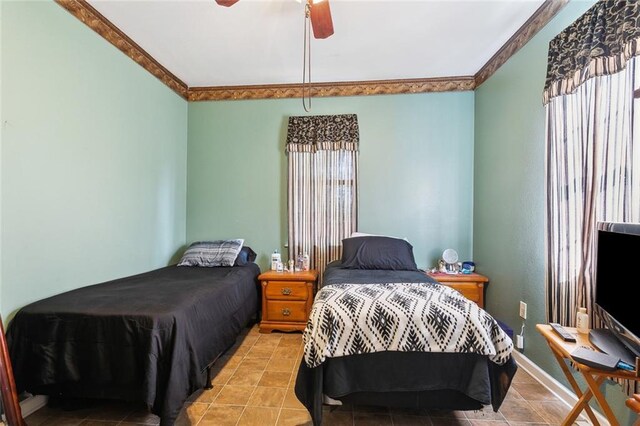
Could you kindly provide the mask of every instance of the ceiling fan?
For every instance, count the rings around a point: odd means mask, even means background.
[[[317,39],[325,39],[332,35],[334,32],[329,0],[306,0],[314,36]],[[222,6],[229,7],[236,3],[239,0],[216,0],[216,3]]]

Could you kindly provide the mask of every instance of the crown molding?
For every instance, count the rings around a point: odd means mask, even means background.
[[[382,80],[343,82],[312,83],[310,91],[312,97],[360,96],[458,91],[473,91],[490,77],[536,34],[567,4],[570,0],[546,0],[538,9],[479,71],[473,76],[413,79]],[[302,84],[280,84],[231,86],[189,87],[157,61],[85,0],[53,0],[152,74],[180,96],[189,101],[202,101],[301,98],[303,93]]]
[[[312,83],[310,89],[311,97],[365,96],[372,95],[406,94],[417,93],[459,91],[473,91],[475,82],[473,76],[458,77],[411,79],[318,83]],[[258,99],[302,98],[303,90],[301,84],[280,84],[276,85],[226,86],[202,87],[194,87],[188,89],[188,101],[239,100]]]
[[[187,99],[188,86],[163,66],[110,21],[89,4],[86,0],[56,0],[54,1],[102,37],[140,65],[180,96]]]
[[[544,26],[548,24],[551,20],[562,8],[568,4],[569,0],[546,0],[536,11],[516,32],[489,60],[475,75],[475,87],[479,87],[483,83],[490,77],[503,65],[519,50],[535,36]]]

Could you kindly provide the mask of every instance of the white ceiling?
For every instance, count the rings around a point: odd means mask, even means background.
[[[330,0],[335,34],[328,39],[312,41],[312,81],[317,82],[330,82],[468,76],[474,75],[539,7],[544,0],[461,1],[455,0],[432,1],[428,0],[399,1],[367,0]],[[294,0],[241,0],[230,8],[221,7],[213,0],[148,0],[144,1],[120,0],[88,0],[94,7],[169,70],[190,87],[298,83],[302,80],[303,30],[304,5]]]

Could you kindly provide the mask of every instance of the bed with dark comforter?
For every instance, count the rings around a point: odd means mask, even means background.
[[[74,290],[36,302],[22,308],[11,322],[7,334],[15,377],[19,391],[67,397],[106,398],[145,402],[160,417],[162,425],[172,425],[188,395],[205,385],[208,366],[233,344],[240,332],[257,313],[259,296],[257,277],[260,271],[253,262],[243,266],[207,268],[171,266],[141,274]]]
[[[517,366],[510,355],[512,346],[509,338],[504,335],[489,315],[453,290],[438,283],[420,271],[349,269],[338,261],[329,265],[325,271],[323,288],[316,297],[305,335],[305,354],[298,371],[295,390],[297,397],[309,409],[315,425],[321,423],[324,396],[346,403],[420,409],[476,410],[490,404],[497,412],[506,394]],[[433,329],[435,334],[442,333],[442,344],[424,336],[424,328]],[[414,297],[434,298],[433,303],[414,305]],[[453,309],[463,313],[455,321],[446,314]],[[477,317],[477,330],[467,324],[467,319]],[[410,306],[424,306],[423,312],[411,312]],[[450,337],[466,335],[461,343]],[[486,347],[482,348],[480,333],[484,335]],[[439,300],[448,305],[440,309]],[[394,313],[392,304],[400,308]],[[416,322],[415,328],[406,325]]]

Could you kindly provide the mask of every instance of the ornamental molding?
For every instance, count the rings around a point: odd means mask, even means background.
[[[546,0],[538,9],[482,68],[473,76],[387,80],[312,83],[310,89],[311,97],[361,96],[464,91],[473,91],[491,76],[536,34],[567,4],[569,0]],[[180,96],[189,101],[203,101],[301,98],[303,93],[302,84],[280,84],[231,86],[189,87],[150,55],[85,0],[53,0],[58,4],[161,81]]]
[[[188,86],[163,66],[110,21],[89,4],[86,0],[56,0],[54,1],[102,37],[140,65],[181,97],[187,99]]]

